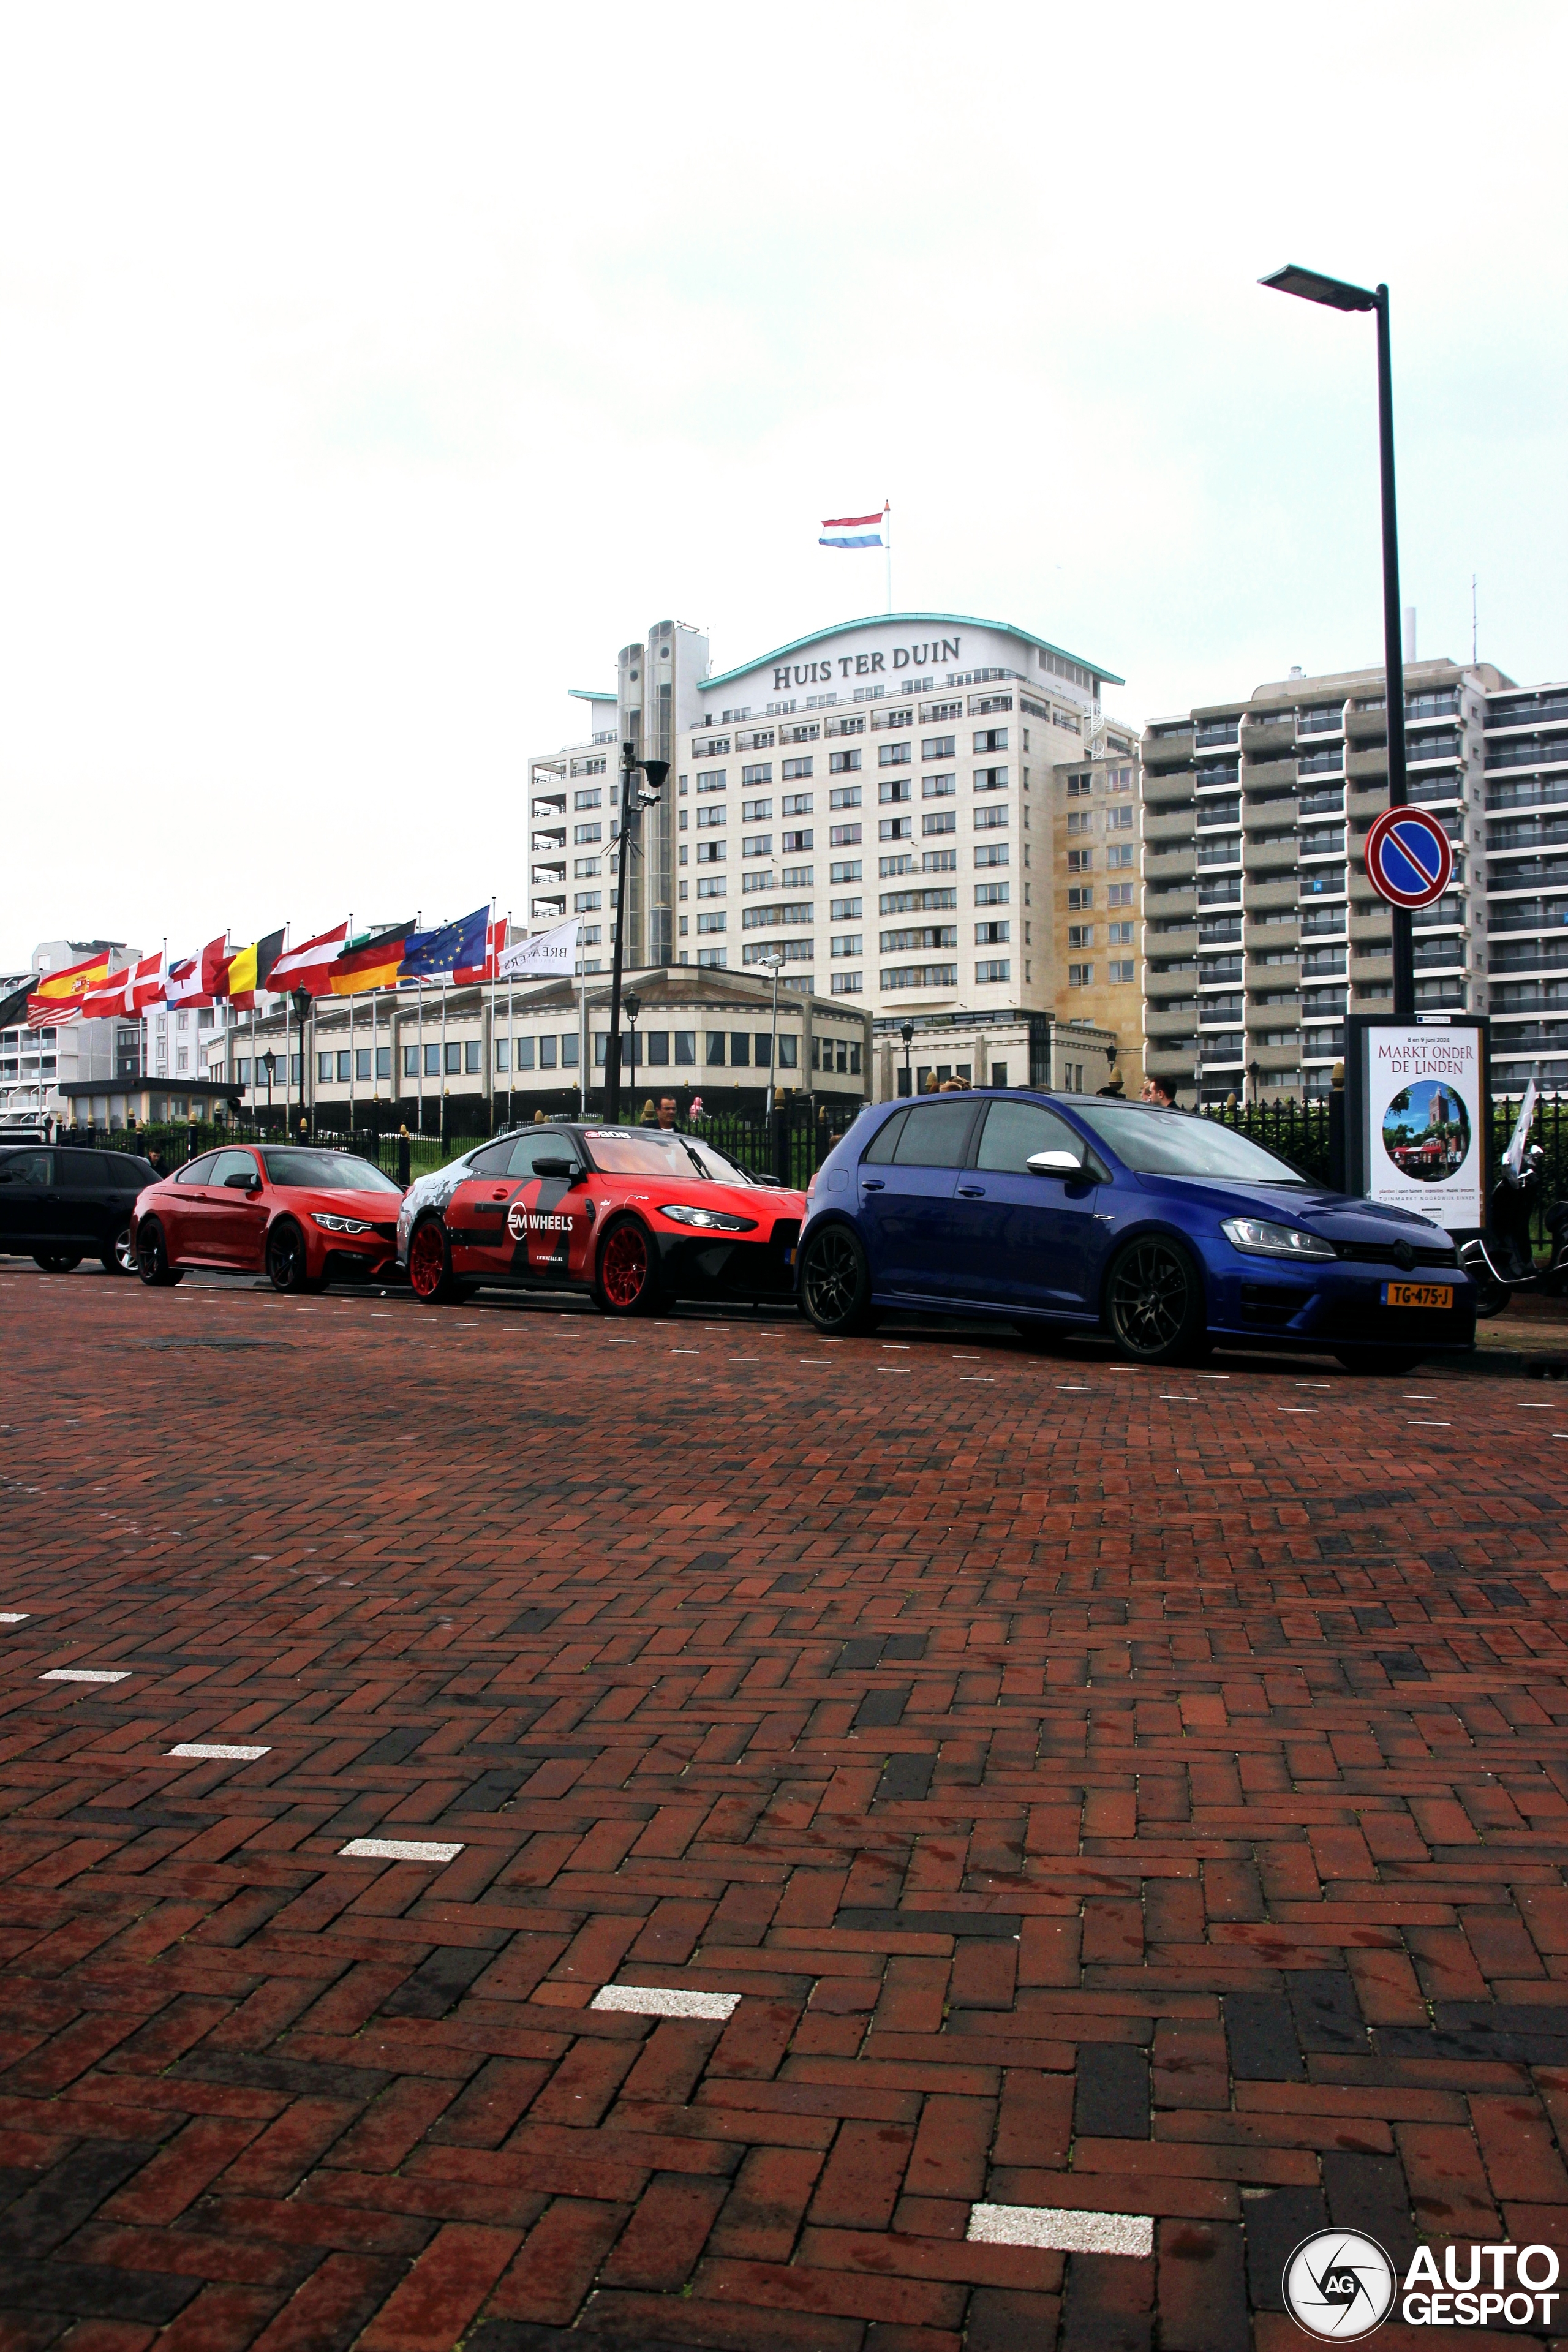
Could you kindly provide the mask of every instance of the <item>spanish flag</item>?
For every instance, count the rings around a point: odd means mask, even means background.
[[[348,943],[330,968],[330,990],[333,995],[347,996],[395,985],[407,940],[413,936],[416,926],[413,921],[384,927]]]
[[[79,965],[43,977],[27,997],[27,1027],[35,1029],[78,1017],[79,998],[90,988],[100,984],[108,976],[110,950],[107,947]]]
[[[226,978],[226,993],[237,1009],[252,1009],[257,992],[265,991],[273,968],[281,953],[285,931],[281,929],[236,951],[228,962]]]

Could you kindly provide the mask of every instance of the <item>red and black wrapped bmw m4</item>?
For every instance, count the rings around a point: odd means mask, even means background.
[[[655,1312],[679,1297],[786,1302],[794,1291],[794,1255],[805,1205],[803,1193],[757,1181],[702,1139],[668,1130],[554,1122],[497,1139],[411,1188],[399,1221],[398,1251],[416,1297],[429,1304],[451,1303],[479,1286],[585,1291],[603,1312],[625,1317]]]

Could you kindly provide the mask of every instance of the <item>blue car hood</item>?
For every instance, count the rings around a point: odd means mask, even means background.
[[[1338,1242],[1384,1243],[1391,1247],[1401,1237],[1425,1248],[1449,1241],[1446,1231],[1429,1221],[1384,1205],[1307,1184],[1300,1186],[1253,1184],[1229,1180],[1143,1173],[1133,1180],[1142,1191],[1169,1204],[1170,1212],[1218,1220],[1242,1214],[1301,1227]]]

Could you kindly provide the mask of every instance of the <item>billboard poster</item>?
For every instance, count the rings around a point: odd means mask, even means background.
[[[1485,1020],[1458,1016],[1441,1024],[1355,1018],[1348,1024],[1349,1161],[1352,1189],[1372,1201],[1429,1219],[1451,1233],[1475,1233],[1485,1223],[1488,1181],[1488,1044]]]

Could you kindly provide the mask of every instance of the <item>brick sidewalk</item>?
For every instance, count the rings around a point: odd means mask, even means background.
[[[949,1334],[824,1346],[794,1323],[633,1326],[503,1304],[428,1314],[398,1298],[282,1302],[241,1286],[156,1294],[94,1274],[57,1280],[0,1270],[5,1504],[0,1640],[0,2352],[300,2352],[686,2347],[751,2352],[1281,2352],[1307,2342],[1279,2305],[1284,2257],[1320,2222],[1368,2228],[1403,2264],[1419,2235],[1568,2244],[1568,2011],[1562,1455],[1542,1386],[1440,1375],[1369,1383],[1308,1364],[1153,1374]],[[1152,2256],[972,2241],[982,2202],[1152,2219]],[[647,2015],[589,2006],[605,1984],[737,1997],[728,2016]],[[355,1838],[458,1845],[446,1864],[344,1856]],[[179,1742],[262,1747],[257,1760],[172,1760]],[[1379,2347],[1502,2336],[1389,2325]]]

